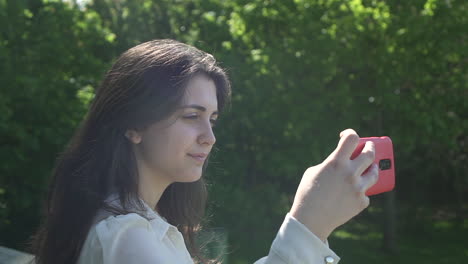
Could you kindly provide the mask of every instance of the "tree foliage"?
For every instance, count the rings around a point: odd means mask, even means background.
[[[364,0],[295,0],[205,1],[95,0],[84,6],[57,1],[12,1],[0,0],[0,19],[2,24],[0,44],[1,70],[0,111],[1,164],[0,169],[1,234],[0,242],[13,245],[23,240],[37,223],[39,199],[44,193],[54,158],[63,147],[80,120],[103,73],[118,54],[128,48],[144,41],[156,38],[173,38],[196,46],[213,54],[229,72],[233,83],[232,110],[222,116],[216,129],[217,141],[213,161],[206,176],[211,182],[211,209],[215,217],[214,224],[228,228],[231,249],[237,259],[253,259],[266,253],[285,214],[289,210],[296,188],[305,169],[322,161],[336,146],[340,130],[352,127],[362,136],[391,136],[394,146],[398,201],[406,203],[452,203],[460,206],[465,203],[468,186],[467,164],[468,98],[468,31],[467,2],[463,0],[436,1],[432,0],[398,1]]]

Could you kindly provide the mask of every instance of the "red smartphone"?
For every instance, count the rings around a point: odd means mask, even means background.
[[[379,137],[364,137],[360,138],[359,142],[357,147],[351,156],[351,160],[358,156],[362,151],[367,140],[368,141],[373,141],[375,145],[375,159],[373,163],[377,164],[379,168],[378,172],[379,174],[379,178],[377,182],[367,190],[365,194],[368,196],[390,191],[394,189],[395,183],[394,157],[393,152],[393,145],[391,139],[387,136],[383,136]],[[365,174],[369,170],[370,166],[362,173]]]

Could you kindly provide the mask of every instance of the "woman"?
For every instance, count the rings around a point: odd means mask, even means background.
[[[201,230],[207,194],[202,175],[206,168],[210,154],[216,140],[212,127],[230,99],[231,93],[230,83],[224,70],[218,66],[213,56],[186,44],[170,39],[161,39],[143,43],[124,52],[105,75],[86,116],[64,152],[57,161],[49,191],[44,221],[31,241],[37,264],[74,263],[209,263],[217,261],[205,259],[195,240],[196,232]],[[355,130],[347,129],[340,134],[341,138],[335,151],[323,162],[306,170],[299,185],[291,211],[287,213],[268,254],[254,263],[337,263],[340,259],[328,246],[327,236],[337,227],[343,224],[369,205],[369,198],[363,193],[378,180],[376,167],[361,177],[362,172],[373,162],[374,146],[369,141],[360,156],[353,160],[348,159],[359,142]]]

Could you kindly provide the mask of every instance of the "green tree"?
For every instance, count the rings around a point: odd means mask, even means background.
[[[92,97],[93,88],[111,59],[106,49],[112,45],[113,33],[102,27],[99,16],[93,11],[82,12],[65,3],[49,1],[9,1],[1,0],[0,5],[0,20],[2,25],[0,39],[0,82],[2,83],[0,91],[0,142],[0,206],[0,243],[12,247],[21,248],[20,244],[32,233],[40,218],[40,200],[44,198],[48,180],[55,158],[65,145],[84,114],[87,103]]]

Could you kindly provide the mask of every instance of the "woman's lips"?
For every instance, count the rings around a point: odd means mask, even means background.
[[[189,154],[187,155],[194,159],[200,162],[204,162],[205,158],[206,157],[201,157],[190,155],[192,154]]]

